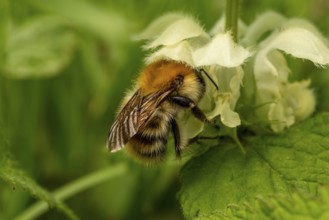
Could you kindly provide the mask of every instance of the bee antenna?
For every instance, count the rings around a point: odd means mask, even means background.
[[[215,87],[217,91],[218,90],[219,90],[218,86],[214,81],[204,69],[200,69],[200,72],[203,72],[205,74]]]

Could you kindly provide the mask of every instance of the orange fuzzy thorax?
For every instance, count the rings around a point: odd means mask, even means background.
[[[189,75],[194,75],[193,69],[182,63],[177,63],[177,62],[161,60],[151,64],[145,68],[139,77],[137,83],[139,87],[143,92],[144,94],[148,94],[157,91],[162,90],[160,89],[169,85],[179,74],[185,77]]]

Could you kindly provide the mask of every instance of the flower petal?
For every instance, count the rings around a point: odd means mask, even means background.
[[[235,67],[241,65],[247,58],[251,56],[251,53],[246,49],[241,46],[235,44],[232,39],[231,35],[228,33],[220,33],[215,36],[209,43],[202,47],[194,51],[193,56],[194,61],[196,66],[204,66],[217,64],[218,65],[226,67]]]
[[[292,109],[286,106],[284,106],[282,102],[277,102],[279,103],[273,103],[269,105],[268,116],[269,121],[271,129],[275,132],[280,132],[284,130],[285,128],[291,126],[293,123],[294,125],[295,120]]]
[[[241,124],[241,121],[239,115],[233,111],[240,96],[240,90],[244,74],[244,70],[240,67],[234,68],[227,68],[216,66],[212,66],[209,70],[209,74],[213,77],[214,81],[218,84],[219,90],[207,88],[207,92],[212,96],[211,99],[208,98],[212,104],[212,109],[207,108],[208,112],[206,113],[208,118],[211,119],[219,115],[221,116],[221,120],[224,125],[232,128],[237,126]]]
[[[211,29],[209,32],[211,36],[213,36],[219,33],[224,33],[225,31],[225,16],[221,16],[215,24]],[[238,24],[239,29],[238,31],[239,37],[245,34],[247,28],[246,24],[239,19]]]
[[[329,42],[327,38],[325,38],[315,26],[310,22],[308,20],[296,18],[295,18],[287,20],[285,23],[284,22],[281,28],[283,29],[287,29],[295,27],[297,27],[305,29],[309,31],[315,35],[324,42],[328,45]]]
[[[192,38],[197,37],[208,39],[209,37],[208,35],[196,21],[191,17],[185,17],[176,21],[171,24],[166,28],[163,31],[157,38],[146,45],[145,46],[146,49],[154,48],[160,46],[166,46],[173,45],[181,41]]]
[[[225,16],[221,16],[216,22],[214,26],[213,26],[209,32],[211,36],[213,36],[219,33],[224,33],[225,31]]]
[[[296,119],[296,121],[300,121],[305,119],[309,117],[314,111],[315,110],[316,100],[315,96],[313,92],[309,87],[311,81],[309,80],[305,80],[303,81],[291,83],[287,85],[285,95],[286,93],[285,99],[286,105],[290,106],[294,111],[294,115]]]
[[[270,53],[265,55],[263,52],[258,53],[255,59],[254,66],[254,72],[255,80],[258,91],[258,98],[259,104],[269,102],[276,98],[280,96],[280,85],[287,82],[290,71],[287,65],[287,63],[282,53],[275,50]]]
[[[310,80],[299,81],[301,82],[287,83],[280,86],[280,95],[271,101],[273,102],[268,105],[264,105],[258,113],[259,117],[268,121],[271,127],[274,132],[279,132],[290,126],[296,122],[303,120],[310,116],[315,110],[316,100],[313,91],[309,88]]]
[[[231,108],[230,97],[232,96],[228,93],[222,93],[215,96],[215,102],[216,106],[215,107],[211,112],[207,114],[208,119],[212,119],[219,115],[221,116],[221,120],[224,125],[231,128],[239,126],[241,123],[241,121],[238,113],[234,112]]]
[[[262,49],[264,53],[269,52],[272,50],[277,49],[284,51],[286,53],[298,58],[307,59],[317,64],[322,65],[329,65],[329,49],[325,42],[322,41],[322,39],[317,37],[317,34],[312,32],[307,29],[298,27],[293,27],[280,32],[275,34],[270,37],[269,41],[266,46]]]
[[[241,121],[238,113],[233,111],[230,107],[229,104],[230,103],[225,103],[222,110],[221,115],[221,119],[222,123],[228,127],[233,128],[239,126],[241,123]]]
[[[177,21],[178,20],[182,19],[187,16],[186,15],[179,13],[168,13],[158,18],[148,25],[144,31],[138,34],[133,37],[133,40],[146,40],[153,39],[157,37],[166,29],[173,23]]]
[[[238,68],[229,69],[228,71],[232,72],[233,74],[229,84],[230,86],[230,90],[232,94],[230,106],[233,110],[235,107],[237,102],[240,97],[240,90],[243,80],[244,76],[244,72],[242,68],[240,67],[236,67]]]
[[[243,44],[248,45],[252,45],[256,43],[262,35],[268,31],[272,30],[281,26],[284,21],[286,21],[285,17],[275,12],[271,11],[264,13],[258,17],[257,16],[256,20],[248,27],[244,37],[242,40]]]
[[[192,53],[193,47],[188,41],[183,41],[173,45],[163,47],[150,55],[150,56],[145,59],[146,64],[151,63],[162,59],[169,60],[175,60],[181,62],[183,62],[191,66],[194,66],[194,62],[192,57]]]

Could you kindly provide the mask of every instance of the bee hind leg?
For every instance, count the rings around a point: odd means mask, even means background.
[[[179,128],[177,123],[173,118],[171,121],[171,126],[173,134],[175,146],[175,153],[177,158],[181,158],[182,147],[181,144],[182,144]]]

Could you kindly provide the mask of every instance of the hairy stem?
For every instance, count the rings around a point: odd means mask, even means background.
[[[9,1],[7,0],[1,0],[0,3],[0,70],[3,69],[5,60],[5,47],[7,39],[8,30],[9,22]]]
[[[227,0],[226,3],[226,12],[225,29],[226,31],[230,31],[233,39],[236,43],[238,39],[238,26],[239,10],[239,6],[240,0]]]
[[[87,175],[79,179],[69,183],[60,188],[53,193],[54,199],[62,201],[79,193],[86,189],[91,188],[98,184],[99,184],[123,174],[126,172],[127,168],[123,163],[118,165],[114,166],[103,169]],[[49,209],[48,204],[44,201],[40,201],[33,205],[14,219],[17,220],[22,220],[35,219]]]

